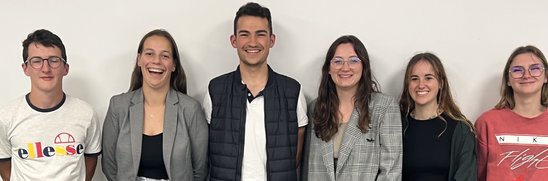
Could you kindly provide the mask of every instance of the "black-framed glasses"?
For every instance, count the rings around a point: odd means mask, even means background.
[[[336,57],[332,59],[330,63],[333,68],[338,69],[342,68],[345,62],[347,63],[349,67],[354,68],[361,64],[361,60],[357,57],[351,57],[347,59],[349,60],[343,60],[345,59],[338,57]]]
[[[66,63],[66,59],[65,61],[63,58],[55,56],[51,56],[45,59],[41,57],[32,57],[26,60],[24,63],[27,63],[32,67],[36,69],[41,69],[44,64],[44,63],[47,59],[48,63],[48,65],[52,68],[58,68],[62,63]]]
[[[526,71],[525,67],[521,66],[511,66],[509,72],[511,77],[515,79],[521,78],[525,75]],[[544,71],[545,67],[541,64],[533,64],[528,67],[529,74],[533,77],[538,77],[542,75]]]

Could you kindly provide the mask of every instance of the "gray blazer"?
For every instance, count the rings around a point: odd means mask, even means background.
[[[362,133],[357,126],[359,118],[359,114],[355,109],[352,115],[344,134],[340,149],[336,170],[334,166],[333,151],[333,140],[326,142],[315,136],[312,123],[311,125],[312,129],[307,129],[305,152],[303,167],[303,180],[318,181],[356,181],[360,180],[369,181],[375,180],[388,181],[394,181],[401,180],[402,168],[402,132],[400,111],[394,98],[378,93],[374,93],[371,97],[369,108],[371,119],[371,128],[366,134]],[[315,100],[308,111],[313,113]]]
[[[182,93],[171,89],[167,95],[165,108],[163,138],[163,157],[166,169],[170,180],[174,181],[205,180],[207,173],[207,161],[208,127],[204,114],[199,103],[192,98]],[[103,133],[103,140],[102,144],[103,148],[102,167],[104,173],[108,180],[113,181],[132,181],[136,179],[140,161],[143,130],[143,121],[144,99],[142,88],[134,91],[114,96],[111,98],[109,108],[104,122]]]

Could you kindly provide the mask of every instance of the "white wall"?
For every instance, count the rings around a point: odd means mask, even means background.
[[[344,34],[354,34],[364,42],[372,58],[372,69],[384,92],[397,97],[402,89],[402,75],[407,62],[415,53],[429,51],[438,55],[446,67],[453,93],[458,105],[471,120],[475,120],[483,111],[494,106],[499,97],[499,88],[502,70],[509,55],[518,46],[533,44],[548,54],[548,26],[546,22],[548,1],[536,0],[512,1],[488,0],[462,0],[456,1],[422,0],[407,1],[379,0],[338,0],[286,0],[258,2],[271,9],[277,41],[268,60],[270,65],[277,71],[290,76],[301,82],[308,100],[312,100],[317,94],[321,65],[328,47],[335,39]],[[229,44],[229,36],[232,32],[232,23],[236,10],[247,1],[181,0],[166,1],[48,0],[26,0],[10,1],[2,0],[0,4],[0,16],[1,20],[0,45],[1,54],[0,79],[3,85],[0,91],[0,106],[30,90],[30,82],[21,69],[21,43],[28,33],[40,28],[49,29],[61,37],[67,48],[70,71],[64,82],[65,92],[91,103],[103,120],[110,96],[127,91],[139,41],[144,34],[155,28],[163,28],[171,32],[177,41],[189,82],[189,94],[201,101],[210,78],[235,69],[238,62],[236,52]],[[99,167],[94,180],[105,180]]]

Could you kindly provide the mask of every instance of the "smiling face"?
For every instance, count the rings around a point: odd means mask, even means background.
[[[408,91],[415,104],[416,107],[423,106],[433,106],[437,104],[437,96],[440,89],[440,85],[439,83],[438,76],[435,72],[431,64],[425,60],[419,60],[413,67],[410,76],[408,77],[409,81]]]
[[[547,82],[547,78],[544,71],[542,61],[538,57],[531,53],[522,53],[515,57],[510,65],[510,71],[517,67],[522,67],[524,68],[522,72],[523,76],[519,78],[515,78],[511,75],[509,77],[507,84],[512,87],[515,96],[528,96],[535,95],[540,97],[543,84]],[[533,73],[530,71],[541,71],[540,76],[532,76]],[[531,69],[531,67],[537,67],[535,70]],[[510,72],[507,73],[509,74],[513,74]]]
[[[271,34],[267,19],[259,17],[253,16],[243,16],[238,19],[236,26],[236,34],[231,36],[230,38],[232,46],[237,49],[237,52],[240,59],[240,64],[246,66],[260,66],[265,64],[267,58],[269,53],[269,49],[273,47],[275,42],[275,36]]]
[[[143,87],[157,89],[170,88],[170,83],[171,75],[175,70],[175,66],[173,60],[173,56],[172,47],[168,39],[161,36],[154,35],[147,38],[144,43],[142,53],[138,54],[137,63],[140,68],[143,75]]]
[[[51,68],[48,61],[44,61],[41,68],[34,68],[28,63],[21,64],[25,74],[31,78],[31,93],[36,91],[46,93],[58,92],[62,92],[62,80],[64,76],[68,74],[69,68],[68,64],[61,62],[60,66],[55,68]],[[53,56],[61,57],[61,50],[57,47],[47,47],[40,44],[35,43],[31,43],[28,47],[28,59],[35,57],[46,59]]]
[[[334,56],[331,61],[329,70],[329,74],[331,78],[335,84],[338,90],[356,90],[359,82],[362,76],[363,67],[363,63],[351,63],[352,60],[359,59],[356,53],[352,44],[348,43],[344,43],[337,46]],[[342,60],[342,66],[335,63]]]

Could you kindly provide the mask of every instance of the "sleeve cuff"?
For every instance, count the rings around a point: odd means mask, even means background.
[[[103,152],[101,151],[100,151],[96,153],[84,153],[84,156],[97,156],[101,154]]]

